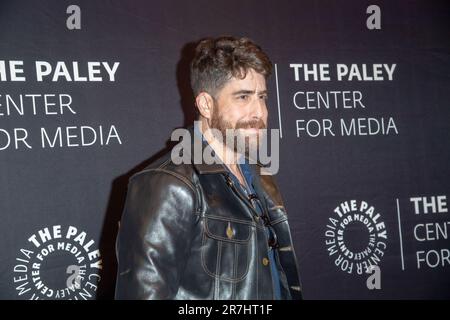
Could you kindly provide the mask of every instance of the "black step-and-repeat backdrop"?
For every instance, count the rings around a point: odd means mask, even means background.
[[[104,299],[113,297],[116,266],[114,253],[115,239],[126,193],[127,179],[171,146],[170,135],[173,129],[190,124],[194,118],[192,93],[189,86],[188,64],[196,41],[207,36],[232,35],[249,37],[262,46],[274,63],[274,73],[269,82],[270,127],[280,130],[280,169],[277,177],[290,218],[305,299],[450,298],[450,7],[447,1],[283,1],[258,0],[196,1],[4,1],[0,5],[0,299]]]

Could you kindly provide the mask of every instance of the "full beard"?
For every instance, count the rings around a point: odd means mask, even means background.
[[[244,130],[240,129],[266,129],[266,125],[262,119],[255,119],[248,121],[238,121],[234,127],[231,123],[223,119],[218,112],[213,112],[209,126],[213,129],[213,133],[219,141],[223,141],[225,147],[233,151],[237,154],[242,154],[248,159],[257,159],[257,155],[260,145],[261,132],[254,134],[250,134]],[[228,130],[231,135],[232,140],[227,133]],[[221,137],[217,137],[216,134],[221,134]]]

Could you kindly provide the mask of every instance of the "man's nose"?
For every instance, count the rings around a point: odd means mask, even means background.
[[[261,119],[264,117],[266,110],[266,105],[265,100],[260,98],[261,97],[256,96],[252,105],[252,117],[255,118]]]

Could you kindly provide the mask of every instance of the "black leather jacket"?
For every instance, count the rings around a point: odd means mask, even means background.
[[[229,171],[221,164],[173,164],[169,152],[161,159],[130,178],[126,203],[118,234],[117,247],[118,270],[115,299],[274,299],[271,271],[267,258],[268,243],[263,220],[258,217],[252,204],[228,177]],[[262,194],[267,205],[269,220],[277,235],[279,247],[276,251],[281,271],[282,299],[301,299],[301,292],[297,264],[286,214],[279,192],[271,176],[259,174],[259,165],[251,165],[254,175],[254,187]]]

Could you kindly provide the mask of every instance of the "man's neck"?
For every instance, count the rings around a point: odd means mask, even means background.
[[[202,122],[202,126],[199,128],[201,133],[202,133],[204,138],[214,151],[216,155],[238,179],[241,184],[245,186],[245,181],[243,176],[239,168],[238,161],[242,155],[237,153],[224,145],[224,144],[216,139],[212,134],[210,130],[206,130],[209,128],[208,125]]]

